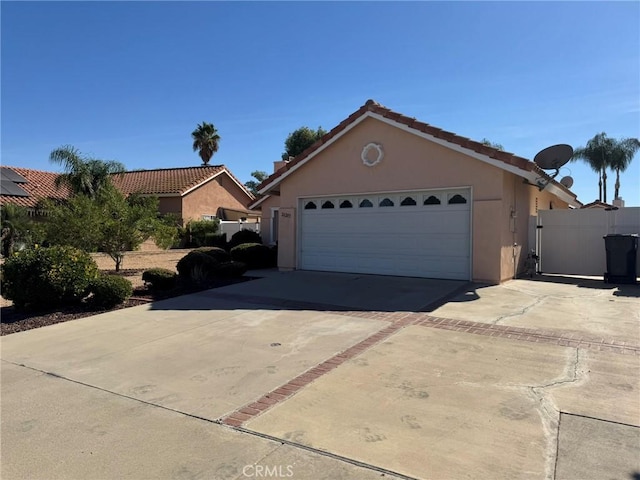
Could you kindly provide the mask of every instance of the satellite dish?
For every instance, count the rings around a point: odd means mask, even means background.
[[[560,181],[561,184],[567,188],[571,188],[574,182],[573,178],[570,176],[564,176]]]
[[[564,144],[558,144],[546,148],[537,153],[533,161],[541,168],[545,170],[553,169],[557,170],[568,162],[573,155],[573,149],[570,145]]]

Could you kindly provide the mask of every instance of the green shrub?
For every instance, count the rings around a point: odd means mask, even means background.
[[[131,282],[127,279],[118,275],[100,275],[98,278],[93,280],[90,285],[89,290],[92,294],[89,298],[88,302],[91,307],[95,309],[110,309],[122,303],[132,295],[133,289]]]
[[[143,272],[142,279],[152,290],[167,290],[171,289],[175,286],[177,277],[176,273],[170,270],[162,268],[153,268]]]
[[[198,247],[207,246],[207,234],[214,235],[218,232],[219,226],[219,219],[210,220],[191,221],[186,225],[190,236],[190,244]]]
[[[227,237],[226,233],[219,234],[215,233],[205,233],[205,245],[207,246],[218,247],[224,249],[227,247]]]
[[[248,268],[245,263],[233,261],[218,264],[215,270],[215,276],[222,278],[239,278],[246,272]]]
[[[197,284],[204,284],[215,276],[215,270],[219,262],[212,257],[202,252],[194,250],[190,252],[177,262],[177,268],[176,266],[179,276],[185,281]]]
[[[219,247],[202,247],[192,250],[194,251],[203,253],[209,256],[218,262],[227,262],[231,261],[231,255],[225,250]]]
[[[1,268],[2,276],[2,293],[5,298],[12,300],[17,309],[29,308],[34,309],[39,309],[80,302],[86,295],[91,281],[98,277],[99,273],[98,267],[89,254],[73,247],[65,246],[55,246],[48,248],[38,248],[25,250],[17,253],[6,259]]]
[[[249,269],[269,268],[275,266],[274,257],[272,251],[272,249],[265,245],[258,243],[243,243],[231,249],[232,260],[246,263]]]
[[[251,230],[244,229],[239,231],[232,235],[230,242],[229,240],[228,249],[230,250],[237,246],[242,244],[253,243],[257,243],[261,244],[262,240],[261,236],[257,233]]]

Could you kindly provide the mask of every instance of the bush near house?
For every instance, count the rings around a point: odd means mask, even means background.
[[[219,231],[219,222],[218,218],[213,220],[195,220],[189,221],[186,227],[190,240],[188,244],[196,247],[213,246],[213,242],[220,242],[218,231]]]
[[[153,268],[143,272],[142,277],[143,282],[148,286],[150,290],[169,290],[175,287],[177,278],[176,272],[163,268]]]
[[[193,250],[193,251],[200,252],[205,254],[211,257],[215,260],[219,262],[227,262],[232,260],[231,255],[227,251],[222,248],[218,247],[201,247]]]
[[[198,285],[206,285],[222,277],[226,278],[239,277],[243,275],[247,268],[246,265],[239,265],[235,262],[230,261],[229,254],[214,247],[210,247],[203,251],[200,249],[192,251],[179,260],[177,264],[177,270],[181,279],[186,282]]]
[[[243,229],[233,234],[228,244],[227,249],[231,250],[235,247],[242,244],[253,243],[262,244],[262,239],[260,235],[254,231]]]
[[[231,249],[231,256],[233,260],[246,263],[249,269],[271,268],[276,266],[276,260],[272,249],[267,246],[260,243],[243,243]]]
[[[88,293],[89,285],[99,276],[99,270],[95,262],[88,253],[73,247],[65,246],[55,246],[48,248],[35,248],[18,252],[6,259],[1,268],[3,296],[13,302],[16,309],[38,309],[67,304],[79,303]]]
[[[122,276],[116,275],[101,275],[92,281],[89,288],[91,295],[88,300],[89,305],[95,309],[110,309],[122,303],[132,295],[133,289],[131,282]]]

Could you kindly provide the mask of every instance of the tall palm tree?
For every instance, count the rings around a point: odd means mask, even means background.
[[[193,144],[193,151],[199,151],[199,155],[203,161],[203,165],[207,165],[214,153],[218,152],[219,142],[221,138],[213,124],[203,122],[192,132]]]
[[[57,188],[66,184],[74,195],[84,195],[94,199],[102,189],[110,184],[112,174],[125,172],[125,167],[122,163],[115,161],[105,161],[84,156],[74,146],[66,145],[52,151],[49,158],[53,163],[62,164],[66,172],[56,177],[55,184]]]
[[[606,203],[607,199],[606,183],[607,177],[606,171],[610,164],[614,149],[615,140],[607,137],[606,133],[603,132],[596,135],[587,142],[586,146],[575,149],[572,157],[572,161],[580,159],[584,160],[599,176],[599,200]]]
[[[630,164],[635,154],[640,148],[640,140],[633,138],[624,138],[616,141],[615,142],[613,154],[610,162],[610,166],[616,173],[616,178],[614,199],[619,198],[620,178],[620,173],[625,171]]]

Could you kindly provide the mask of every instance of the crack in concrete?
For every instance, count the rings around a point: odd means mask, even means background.
[[[574,355],[569,356],[567,364],[561,377],[551,382],[545,384],[534,386],[526,386],[529,396],[536,402],[536,408],[541,419],[544,435],[547,441],[545,457],[545,478],[548,480],[553,480],[555,475],[555,466],[556,464],[558,435],[560,420],[560,410],[549,395],[547,390],[561,387],[571,384],[577,385],[586,381],[586,366],[582,363],[586,360],[577,347]]]
[[[523,315],[546,299],[548,297],[545,296],[538,298],[530,304],[524,307],[519,311],[503,315],[499,317],[491,322],[492,325],[497,325],[504,320],[508,318],[515,317]]]

